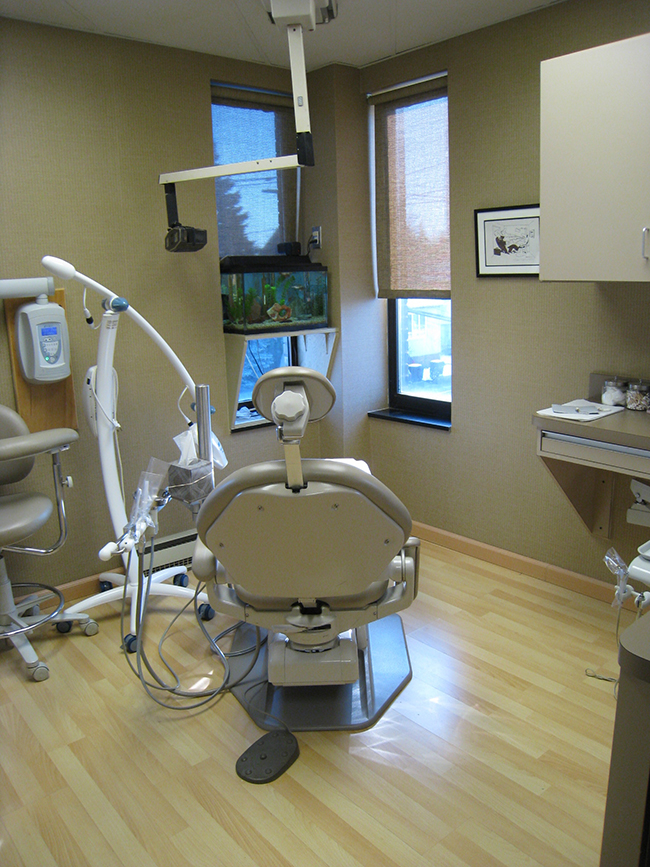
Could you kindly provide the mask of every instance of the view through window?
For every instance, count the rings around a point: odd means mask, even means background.
[[[297,182],[295,169],[234,175],[215,179],[215,184],[220,257],[238,255],[277,255],[277,244],[296,240],[296,198]],[[212,124],[215,165],[224,165],[286,155],[295,151],[295,127],[290,96],[260,91],[248,91],[238,94],[232,88],[213,85],[212,110]]]
[[[277,244],[296,240],[297,181],[296,170],[283,170],[236,175],[215,179],[215,187],[220,257],[277,255]],[[257,90],[247,90],[212,83],[212,123],[215,166],[291,154],[295,149],[295,125],[291,95]],[[290,365],[294,360],[294,348],[290,337],[270,337],[247,340],[237,412],[237,427],[261,421],[253,406],[251,398],[254,384],[262,374],[276,367]]]
[[[398,354],[397,363],[397,390],[400,394],[435,401],[451,402],[451,301],[430,299],[400,299],[397,303],[397,331],[396,350]]]

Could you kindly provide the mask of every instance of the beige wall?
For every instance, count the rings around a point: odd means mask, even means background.
[[[646,0],[569,0],[552,8],[361,70],[342,67],[320,70],[308,76],[317,166],[304,172],[303,227],[323,226],[322,260],[331,270],[331,321],[342,330],[333,376],[339,399],[330,419],[310,429],[306,452],[369,458],[377,475],[396,490],[417,520],[607,580],[602,558],[608,543],[590,536],[535,454],[531,416],[535,409],[584,394],[591,370],[618,370],[650,376],[648,287],[632,285],[540,284],[536,279],[476,279],[474,259],[474,209],[538,201],[539,60],[650,30],[650,11]],[[208,381],[217,410],[214,426],[234,467],[279,454],[272,429],[228,434],[224,352],[220,316],[213,184],[209,181],[178,186],[180,219],[208,229],[210,244],[198,254],[172,256],[163,250],[166,214],[158,173],[210,164],[212,155],[209,107],[211,77],[288,88],[289,72],[202,55],[0,19],[0,112],[3,134],[0,149],[0,202],[5,230],[0,239],[1,277],[40,275],[43,254],[59,255],[124,296],[167,337],[197,381]],[[368,419],[366,413],[386,403],[385,303],[373,298],[369,246],[365,91],[445,68],[449,70],[454,371],[453,427],[450,433]],[[168,460],[176,457],[171,437],[180,431],[177,377],[127,319],[120,325],[119,352],[121,442],[128,495],[151,455]],[[57,584],[99,571],[96,550],[112,537],[97,460],[96,445],[80,413],[80,442],[65,457],[65,467],[76,479],[68,497],[71,531],[67,547],[45,562],[45,579]],[[85,369],[94,362],[97,335],[84,326],[77,284],[66,287],[77,399]],[[619,485],[614,543],[628,559],[647,533],[624,524],[624,511],[631,498],[626,483]],[[0,325],[0,401],[13,404],[5,329]],[[160,516],[163,534],[190,526],[190,515],[174,503]]]
[[[228,431],[214,186],[211,180],[177,186],[179,213],[183,222],[208,229],[209,246],[195,254],[172,254],[165,252],[166,211],[159,173],[211,164],[213,158],[210,112],[210,79],[222,79],[290,90],[289,72],[187,52],[0,19],[0,113],[3,133],[0,146],[1,277],[44,276],[40,261],[44,254],[59,256],[124,297],[168,340],[196,381],[209,383],[216,412],[213,425],[230,459],[229,471],[250,461],[281,456],[272,428],[230,435]],[[79,412],[80,440],[64,457],[64,470],[73,476],[75,485],[66,498],[71,533],[64,549],[46,560],[8,555],[10,567],[56,584],[100,572],[97,550],[113,537],[98,464],[97,445],[81,412],[81,387],[85,371],[95,360],[98,334],[85,325],[81,307],[82,287],[72,282],[66,286],[74,384]],[[175,404],[181,389],[180,381],[163,356],[129,318],[121,317],[115,365],[121,381],[118,414],[127,501],[151,456],[170,461],[179,455],[171,439],[184,428]],[[0,325],[0,401],[14,406],[5,325]],[[161,515],[161,534],[191,527],[191,515],[174,502]],[[40,461],[38,477],[28,483],[50,489],[48,461]],[[317,425],[307,436],[306,454],[319,452]],[[91,308],[99,322],[98,296],[89,292]],[[34,538],[52,539],[54,527]]]
[[[452,291],[453,323],[453,403],[451,432],[444,433],[371,419],[372,467],[403,499],[416,520],[607,581],[610,576],[601,560],[609,544],[614,544],[625,558],[631,559],[650,531],[625,525],[625,509],[632,503],[628,479],[618,479],[614,537],[610,543],[591,536],[536,455],[531,416],[536,409],[586,395],[590,371],[603,370],[650,377],[650,300],[647,285],[540,283],[536,278],[478,279],[475,272],[474,209],[539,202],[539,62],[544,59],[650,30],[650,8],[644,0],[569,0],[554,7],[365,69],[362,73],[362,88],[369,90],[447,68],[449,75]]]
[[[328,264],[335,289],[330,312],[333,324],[340,328],[340,340],[332,378],[339,397],[334,409],[321,425],[321,445],[324,456],[349,456],[370,460],[370,429],[367,411],[385,404],[387,391],[386,334],[386,304],[375,298],[371,277],[367,121],[366,101],[360,90],[359,71],[348,67],[332,66],[309,75],[310,102],[317,166],[304,172],[303,220],[306,229],[317,224],[323,226],[323,264]]]

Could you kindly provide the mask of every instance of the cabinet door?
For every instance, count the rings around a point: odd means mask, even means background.
[[[650,281],[650,255],[650,230],[644,234],[644,227],[650,227],[650,34],[541,62],[540,276],[541,280]]]

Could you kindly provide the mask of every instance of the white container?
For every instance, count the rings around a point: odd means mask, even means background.
[[[603,383],[601,395],[601,404],[609,406],[626,406],[626,400],[627,382],[617,379],[607,380]]]

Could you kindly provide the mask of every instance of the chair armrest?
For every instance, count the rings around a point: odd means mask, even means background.
[[[0,461],[12,460],[40,455],[44,453],[60,451],[78,440],[79,436],[75,430],[66,428],[59,428],[0,439]]]
[[[201,581],[206,581],[214,577],[216,573],[216,565],[217,563],[215,555],[202,543],[200,539],[197,539],[193,552],[191,568],[192,572],[197,579]]]

